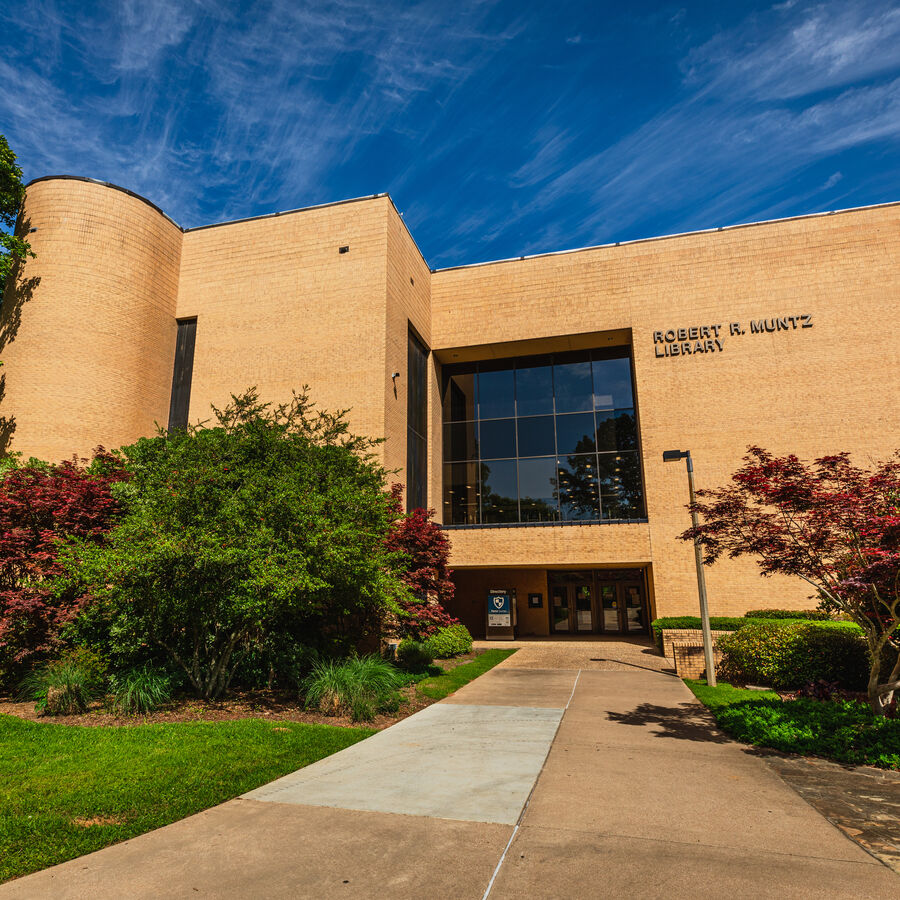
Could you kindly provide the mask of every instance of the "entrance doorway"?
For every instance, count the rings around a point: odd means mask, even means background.
[[[551,600],[551,630],[555,633],[570,633],[585,632],[590,633],[595,630],[593,578],[591,572],[585,573],[561,573],[556,578],[552,578],[549,592]]]
[[[550,605],[550,631],[557,634],[595,633],[608,634],[629,634],[646,633],[648,629],[647,601],[644,574],[640,569],[624,570],[604,570],[569,572],[552,571],[548,572]]]

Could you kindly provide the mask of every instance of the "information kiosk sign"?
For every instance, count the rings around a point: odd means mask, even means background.
[[[489,590],[488,603],[488,627],[510,628],[513,624],[512,619],[512,609],[510,592],[506,590]]]

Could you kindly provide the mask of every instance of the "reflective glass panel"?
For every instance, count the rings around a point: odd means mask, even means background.
[[[597,457],[593,454],[564,456],[557,460],[557,477],[560,511],[562,520],[595,520],[600,518],[599,493],[597,478]]]
[[[500,419],[496,420],[482,420],[479,424],[479,451],[481,459],[508,458],[514,458],[516,454],[516,442],[515,419]]]
[[[587,453],[595,450],[595,436],[594,417],[592,413],[574,413],[576,414],[556,415],[557,451],[560,455],[574,453]]]
[[[480,370],[478,376],[478,415],[480,419],[506,417],[515,415],[514,390],[514,371],[510,369],[495,371]]]
[[[443,400],[443,422],[470,420],[475,419],[475,377],[474,373],[449,375],[446,379]]]
[[[528,416],[553,412],[553,387],[552,368],[548,358],[545,364],[517,367],[515,375],[517,411],[517,416]]]
[[[550,455],[555,454],[555,442],[553,420],[553,416],[536,416],[534,417],[521,418],[517,420],[518,434],[518,456],[523,457]]]
[[[633,450],[637,448],[637,432],[636,421],[633,409],[600,411],[595,414],[596,420],[597,449],[601,452],[620,450]]]
[[[626,357],[608,359],[598,358],[601,354],[595,353],[593,363],[593,381],[594,409],[609,409],[633,406],[632,380],[630,359]]]
[[[500,460],[481,463],[481,478],[482,522],[487,523],[513,522],[518,521],[518,509],[517,464],[515,460]]]
[[[478,472],[477,463],[466,463],[444,464],[443,520],[445,524],[462,525],[477,524],[478,516],[479,495],[477,478]]]
[[[591,368],[588,353],[558,357],[554,369],[554,376],[556,412],[573,412],[590,410],[593,404]]]
[[[476,432],[476,422],[460,422],[456,423],[445,424],[443,430],[443,453],[445,462],[451,462],[476,459],[477,455]]]
[[[559,519],[556,495],[556,457],[546,457],[543,458],[520,459],[518,464],[520,515],[520,521],[554,521]]]

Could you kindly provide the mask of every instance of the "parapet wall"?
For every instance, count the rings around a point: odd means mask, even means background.
[[[182,241],[182,230],[148,202],[110,186],[74,179],[54,178],[33,182],[28,188],[22,219],[36,257],[27,262],[19,279],[4,298],[1,323],[4,395],[0,412],[7,417],[6,448],[54,461],[76,454],[87,455],[99,444],[113,448],[154,432],[156,422],[167,423],[175,343],[175,315]]]

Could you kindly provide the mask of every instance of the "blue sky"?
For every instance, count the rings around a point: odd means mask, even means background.
[[[0,124],[29,179],[47,174],[77,174],[121,184],[151,199],[182,225],[192,226],[384,191],[391,193],[431,266],[438,267],[900,199],[900,6],[893,0],[750,2],[475,2],[443,0],[422,3],[276,0],[243,3],[206,0],[27,1],[5,15],[0,68]]]

